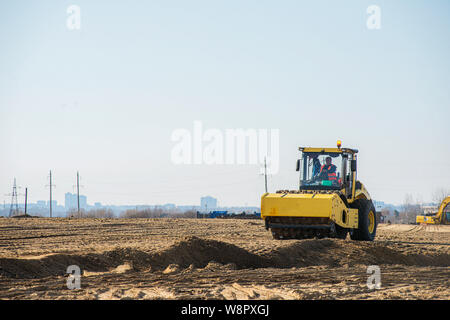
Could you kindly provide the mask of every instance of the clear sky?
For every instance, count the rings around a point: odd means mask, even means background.
[[[119,204],[199,204],[201,195],[218,197],[219,205],[258,205],[264,189],[264,179],[258,165],[175,165],[171,160],[172,132],[180,127],[193,131],[194,120],[201,121],[204,127],[223,131],[235,128],[280,129],[280,171],[269,177],[269,191],[297,188],[298,179],[295,166],[299,146],[334,146],[338,138],[345,146],[359,148],[359,177],[375,199],[400,204],[408,192],[415,198],[430,201],[433,190],[438,187],[450,188],[450,2],[446,0],[348,1],[249,0],[131,1],[74,0],[34,1],[15,0],[0,2],[0,193],[8,204],[14,176],[22,188],[29,187],[29,202],[48,198],[48,170],[52,170],[55,184],[54,199],[64,202],[64,193],[73,191],[77,169],[81,175],[82,193],[88,195],[88,203]],[[369,5],[378,5],[381,10],[381,29],[369,30],[366,25]],[[81,30],[69,30],[67,8],[73,4],[81,8]]]

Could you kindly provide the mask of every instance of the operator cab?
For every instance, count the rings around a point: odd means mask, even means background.
[[[443,210],[443,215],[444,223],[446,224],[450,224],[450,203],[448,204],[447,204],[445,208]]]
[[[356,154],[358,151],[354,149],[340,148],[340,143],[338,140],[338,148],[310,148],[302,147],[298,149],[301,151],[301,156],[297,163],[297,171],[300,171],[300,190],[340,190],[349,198],[351,198],[353,186],[356,180]]]

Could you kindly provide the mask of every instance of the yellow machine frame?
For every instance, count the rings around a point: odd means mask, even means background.
[[[356,155],[359,150],[340,147],[340,141],[338,141],[338,148],[323,148],[301,147],[298,150],[305,153],[328,153],[349,154],[349,160],[352,160],[352,167],[349,171],[350,175],[351,187],[347,184],[340,192],[327,192],[322,190],[294,191],[279,191],[276,193],[266,193],[262,195],[261,202],[261,215],[262,219],[266,220],[266,228],[299,227],[285,224],[272,224],[268,223],[269,217],[271,221],[292,221],[291,218],[296,219],[307,219],[304,221],[332,221],[336,225],[348,230],[357,229],[359,226],[359,210],[355,208],[352,204],[359,200],[371,202],[371,198],[367,190],[361,182],[357,181],[356,172]],[[368,231],[373,232],[376,227],[375,214],[374,208],[368,214]],[[307,227],[321,227],[323,226],[309,225]],[[301,165],[297,162],[297,169]]]
[[[329,218],[337,224],[346,228],[358,228],[358,209],[347,208],[338,195],[334,194],[321,194],[317,193],[307,194],[274,193],[276,194],[265,193],[262,197],[261,211],[263,220],[268,216],[277,217],[275,216],[292,217],[306,217]]]
[[[438,212],[433,215],[429,216],[425,215],[418,215],[416,218],[416,223],[419,224],[450,224],[450,221],[446,220],[444,216],[444,211],[447,206],[450,205],[450,196],[447,196],[442,202],[439,207]]]

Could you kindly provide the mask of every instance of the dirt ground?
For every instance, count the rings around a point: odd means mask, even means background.
[[[0,218],[0,299],[446,299],[450,299],[450,226],[379,225],[375,242],[359,242],[348,239],[274,240],[269,232],[265,230],[262,220],[214,219],[108,219],[32,218],[16,219]],[[67,289],[67,269],[68,265],[78,265],[82,270],[81,289]],[[381,288],[369,290],[368,285],[368,266],[377,265],[380,269]]]

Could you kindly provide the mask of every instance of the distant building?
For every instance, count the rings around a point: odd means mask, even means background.
[[[386,206],[384,202],[382,201],[377,201],[373,200],[372,202],[373,202],[375,209],[377,212],[381,212],[385,207]]]
[[[56,200],[52,200],[52,208],[56,208],[57,206],[57,201]],[[50,201],[47,201],[47,203],[46,207],[50,207]]]
[[[65,195],[65,210],[68,211],[79,208],[78,207],[78,201],[77,194],[67,193]],[[87,197],[83,195],[80,195],[79,197],[80,205],[80,209],[87,209]]]
[[[71,211],[69,210],[75,209],[78,207],[77,203],[77,199],[76,194],[68,193],[66,193],[65,196],[65,207],[66,211]]]
[[[83,195],[81,195],[79,196],[80,200],[80,207],[81,209],[85,209],[86,211],[87,207],[87,197]]]
[[[424,214],[437,213],[438,211],[438,206],[436,205],[424,205],[423,207],[422,205],[423,212]]]
[[[210,196],[206,196],[201,198],[201,210],[205,211],[214,210],[217,208],[217,199]]]
[[[47,207],[46,206],[46,201],[42,200],[38,200],[36,203],[37,206],[43,208]]]
[[[201,210],[201,207],[200,206],[190,205],[180,205],[176,207],[178,210],[183,211],[188,211],[192,210],[193,211],[197,211]]]

